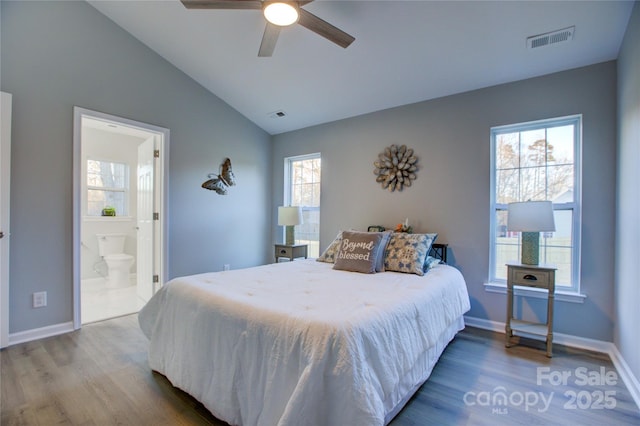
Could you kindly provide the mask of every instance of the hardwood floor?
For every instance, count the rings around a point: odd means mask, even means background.
[[[606,355],[554,345],[554,358],[546,358],[540,342],[528,342],[537,347],[521,346],[505,349],[502,335],[467,327],[448,346],[429,379],[392,422],[393,426],[428,425],[640,425],[640,413]],[[203,406],[188,395],[173,387],[165,377],[149,370],[147,363],[148,342],[138,327],[136,314],[87,325],[77,332],[9,347],[1,351],[1,425],[226,425],[210,414]]]

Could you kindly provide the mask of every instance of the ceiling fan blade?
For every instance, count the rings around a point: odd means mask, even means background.
[[[258,57],[271,57],[275,48],[276,43],[280,32],[280,27],[267,22],[259,50]]]
[[[344,48],[348,47],[355,39],[355,38],[311,13],[301,8],[299,10],[300,14],[298,22],[299,24],[323,37]]]
[[[263,5],[262,1],[258,0],[180,0],[187,9],[256,9],[261,10]]]

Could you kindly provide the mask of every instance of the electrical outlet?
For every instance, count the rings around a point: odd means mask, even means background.
[[[44,292],[37,292],[33,293],[33,308],[38,308],[47,306],[47,295],[46,291],[42,291]]]
[[[230,270],[230,264],[224,264],[223,267],[223,271],[227,271]]]

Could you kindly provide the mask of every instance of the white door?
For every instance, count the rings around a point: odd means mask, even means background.
[[[137,295],[146,302],[154,293],[154,285],[153,281],[154,271],[154,157],[155,146],[154,141],[154,135],[138,146],[137,187]]]
[[[11,101],[12,95],[4,92],[0,92],[0,111],[1,115],[0,124],[0,234],[1,232],[0,241],[0,348],[8,346],[9,324],[9,210],[10,168],[11,129],[12,105]]]

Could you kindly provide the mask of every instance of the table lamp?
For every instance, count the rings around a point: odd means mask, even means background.
[[[301,207],[297,206],[279,206],[278,209],[278,225],[285,226],[286,232],[286,245],[294,245],[295,243],[294,227],[298,225],[303,223],[302,211]]]
[[[555,231],[553,208],[551,201],[529,201],[525,202],[516,202],[508,204],[508,210],[507,231],[522,232],[522,244],[521,263],[529,265],[539,265],[539,246],[540,232],[551,232]]]

